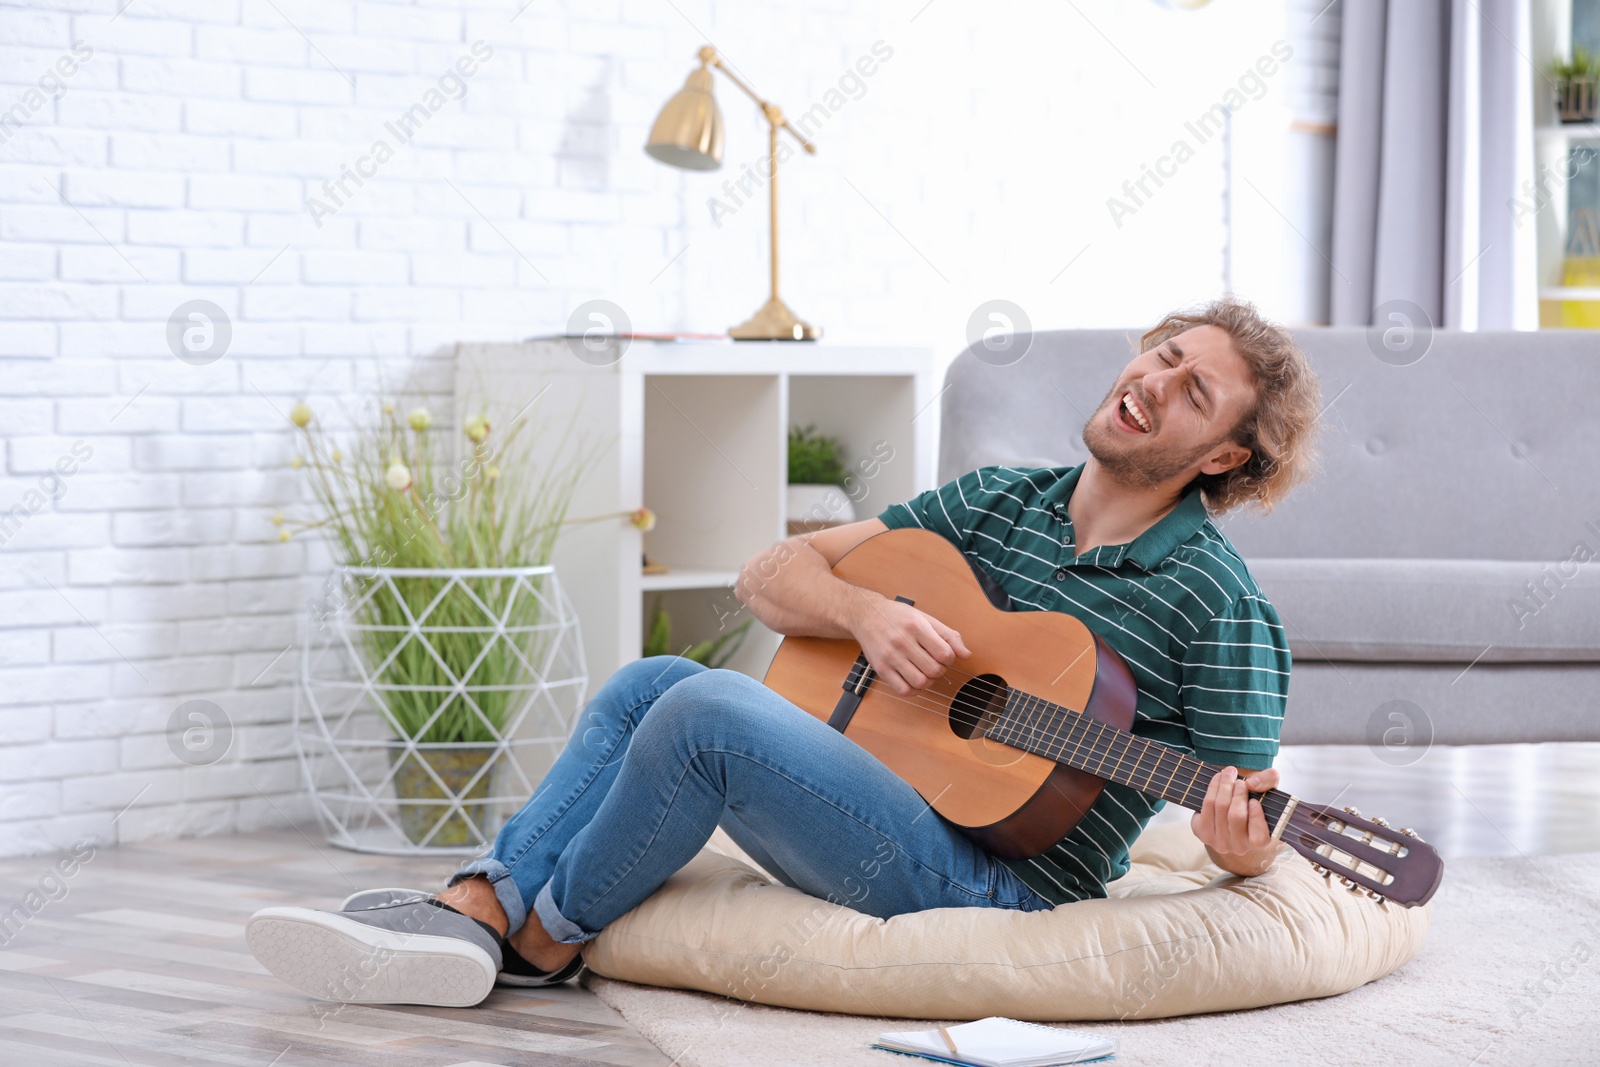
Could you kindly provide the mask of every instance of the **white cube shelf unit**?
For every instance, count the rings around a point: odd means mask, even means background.
[[[542,429],[536,455],[548,457],[573,410],[580,412],[577,432],[606,447],[598,467],[577,492],[569,515],[575,519],[647,506],[658,516],[654,529],[643,534],[621,519],[571,525],[556,547],[553,560],[581,621],[592,695],[618,667],[640,657],[648,612],[659,594],[672,622],[672,652],[679,652],[751,617],[732,591],[739,569],[749,558],[786,537],[787,438],[791,425],[810,425],[841,440],[856,518],[869,517],[934,485],[939,410],[931,349],[776,342],[673,343],[636,340],[578,354],[562,337],[511,344],[461,344],[456,353],[456,424],[488,402],[491,411],[512,414],[537,395]],[[781,638],[756,621],[728,667],[761,679]],[[641,574],[641,553],[669,569],[663,574]]]

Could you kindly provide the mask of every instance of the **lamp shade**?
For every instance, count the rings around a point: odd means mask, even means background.
[[[668,100],[655,121],[645,148],[650,156],[668,165],[691,170],[713,170],[720,166],[723,150],[723,119],[712,92],[712,76],[709,69],[703,67],[690,73],[683,88]]]

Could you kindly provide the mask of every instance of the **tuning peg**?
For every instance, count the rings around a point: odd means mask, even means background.
[[[1344,806],[1342,810],[1351,815],[1357,817],[1361,817],[1361,812],[1356,808],[1352,806]]]
[[[1384,817],[1380,816],[1373,816],[1370,821],[1377,825],[1388,828],[1390,825]]]
[[[1413,828],[1403,827],[1399,829],[1401,833],[1416,839],[1422,840]]]

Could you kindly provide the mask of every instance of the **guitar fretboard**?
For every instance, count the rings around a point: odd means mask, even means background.
[[[1006,700],[1004,714],[986,734],[989,739],[1018,748],[1199,812],[1212,777],[1222,769],[1171,747],[1103,724],[1074,710],[1012,688]],[[1292,796],[1277,789],[1250,795],[1261,800],[1268,827],[1275,825]]]

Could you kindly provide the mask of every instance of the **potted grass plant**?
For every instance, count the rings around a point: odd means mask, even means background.
[[[302,687],[318,727],[296,735],[350,773],[340,788],[320,788],[302,747],[307,780],[334,843],[362,849],[356,823],[390,822],[407,844],[372,851],[472,848],[488,843],[497,828],[488,825],[496,772],[523,773],[509,754],[518,724],[556,686],[586,684],[576,620],[549,563],[557,538],[568,523],[571,500],[601,451],[571,440],[576,413],[545,463],[532,462],[537,411],[495,426],[486,413],[473,414],[447,439],[426,403],[407,410],[391,401],[370,405],[342,435],[329,431],[305,402],[289,413],[300,446],[292,464],[306,473],[320,515],[298,524],[277,516],[281,539],[323,530],[337,559],[332,595],[314,604],[310,624],[329,639],[303,642],[347,654],[348,685],[303,654]],[[345,725],[351,714],[326,695],[342,687],[388,728],[389,738],[355,736]],[[652,515],[643,509],[598,518],[627,518],[642,527]],[[510,796],[525,799],[533,788],[525,775]],[[390,806],[398,809],[398,826],[387,817]]]
[[[1558,59],[1549,64],[1548,71],[1554,81],[1557,112],[1562,123],[1586,123],[1594,121],[1596,113],[1596,87],[1600,80],[1600,59],[1581,46],[1573,46],[1571,59]]]
[[[843,447],[839,439],[818,433],[814,424],[791,427],[788,440],[787,457],[788,480],[787,493],[787,527],[790,534],[811,531],[855,521],[854,509],[848,496],[843,490],[848,481],[842,456]]]
[[[747,618],[737,626],[717,636],[690,645],[675,653],[671,636],[671,618],[665,608],[662,596],[658,594],[653,603],[642,651],[642,657],[677,654],[713,669],[723,667],[742,645],[754,620]]]

